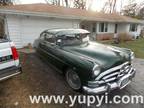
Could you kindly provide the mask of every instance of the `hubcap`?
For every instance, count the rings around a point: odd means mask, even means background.
[[[79,77],[76,72],[72,71],[73,70],[68,70],[66,74],[66,79],[71,88],[74,88],[72,89],[77,90],[81,88],[81,82]]]

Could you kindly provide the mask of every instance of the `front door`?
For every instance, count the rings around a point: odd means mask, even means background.
[[[44,56],[46,61],[54,65],[56,68],[61,69],[63,66],[63,62],[60,58],[64,57],[63,56],[61,52],[61,51],[60,47],[56,45],[56,38],[53,34],[45,33],[46,32],[42,33],[40,39],[41,39],[40,43],[39,47],[40,45],[40,49],[42,49],[43,53],[42,55]]]

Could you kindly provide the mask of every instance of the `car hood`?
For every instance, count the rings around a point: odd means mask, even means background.
[[[63,47],[64,50],[77,55],[77,56],[87,60],[91,61],[100,65],[104,70],[112,67],[115,66],[119,65],[125,62],[130,60],[130,50],[125,49],[117,47],[105,45],[99,43],[91,42],[87,45],[75,46]]]

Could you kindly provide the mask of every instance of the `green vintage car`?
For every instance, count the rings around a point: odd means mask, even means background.
[[[134,57],[134,53],[130,50],[125,48],[121,48],[112,46],[105,45],[95,42],[90,41],[89,38],[90,33],[86,30],[80,29],[52,29],[50,30],[46,30],[42,32],[38,40],[37,51],[37,53],[47,61],[54,66],[64,74],[67,82],[70,87],[75,90],[82,90],[88,93],[100,93],[109,92],[114,89],[118,88],[121,89],[123,88],[130,83],[132,79],[135,75],[135,70],[132,66],[132,60]]]

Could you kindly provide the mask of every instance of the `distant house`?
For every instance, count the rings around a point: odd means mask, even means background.
[[[11,40],[15,42],[17,48],[21,48],[29,43],[33,44],[34,40],[38,38],[41,32],[46,29],[59,28],[81,28],[89,30],[91,33],[91,38],[94,39],[102,39],[106,37],[110,38],[114,38],[114,34],[123,33],[127,33],[132,35],[133,36],[137,36],[140,34],[141,28],[141,21],[139,20],[116,14],[111,14],[97,13],[95,12],[76,9],[61,7],[45,4],[25,4],[21,5],[18,5],[1,7],[0,10],[0,16],[4,18],[5,19],[1,25],[3,24],[3,31],[8,35]]]

